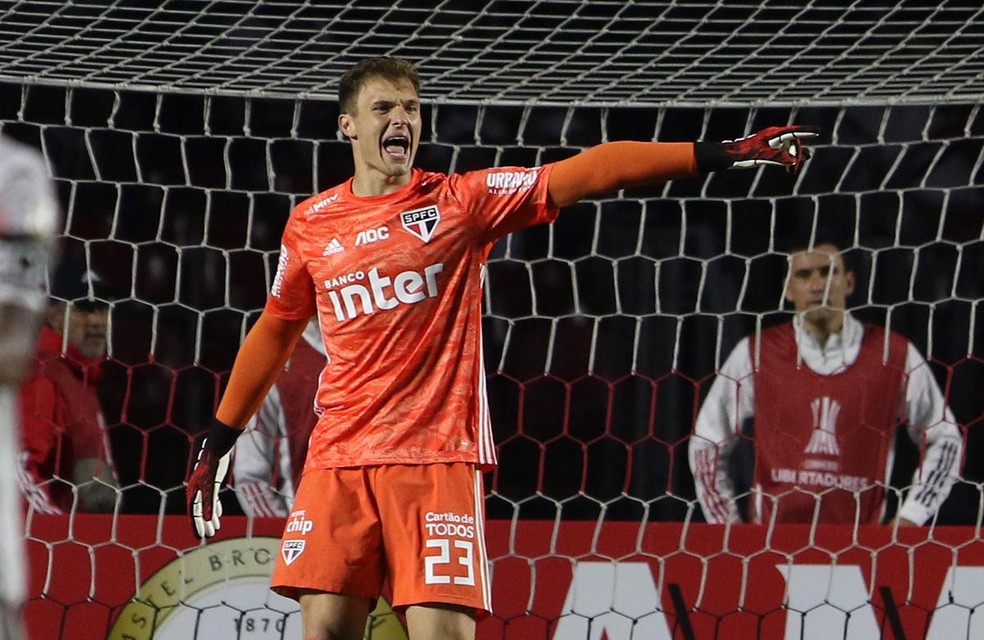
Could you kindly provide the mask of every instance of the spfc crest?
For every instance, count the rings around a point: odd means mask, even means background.
[[[436,205],[424,208],[401,213],[400,216],[402,225],[406,230],[419,238],[425,243],[429,241],[437,227],[440,217],[439,211]]]
[[[281,552],[286,565],[289,565],[301,555],[305,547],[305,540],[288,540],[283,543]]]

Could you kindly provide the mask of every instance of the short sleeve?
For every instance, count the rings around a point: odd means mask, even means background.
[[[532,168],[510,167],[494,168],[454,175],[450,178],[452,191],[472,215],[481,239],[490,242],[517,230],[538,224],[553,222],[560,211],[550,205],[547,186],[552,165]]]
[[[282,319],[291,320],[309,318],[316,312],[314,285],[303,259],[301,222],[293,214],[288,221],[283,234],[276,273],[270,290],[265,310]]]

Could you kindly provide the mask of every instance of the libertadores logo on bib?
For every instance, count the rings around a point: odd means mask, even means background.
[[[813,429],[810,440],[805,450],[806,454],[840,455],[840,448],[836,437],[837,422],[841,407],[840,403],[830,397],[825,396],[812,400],[811,405],[813,416]]]
[[[440,214],[437,206],[431,206],[423,208],[401,213],[400,217],[402,225],[405,229],[426,243],[430,240],[440,220]]]

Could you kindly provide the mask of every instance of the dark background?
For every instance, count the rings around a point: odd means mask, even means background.
[[[489,516],[660,519],[700,518],[686,457],[687,440],[701,399],[720,363],[745,333],[789,318],[781,309],[786,253],[815,239],[832,239],[849,248],[859,287],[850,302],[857,315],[903,332],[927,357],[967,438],[963,477],[940,512],[941,524],[978,523],[984,467],[979,433],[984,411],[984,335],[980,302],[984,294],[984,116],[969,104],[795,108],[739,107],[568,107],[440,105],[429,107],[418,167],[448,172],[498,165],[530,166],[554,161],[608,139],[675,141],[730,139],[773,123],[814,124],[823,130],[813,158],[799,177],[771,169],[725,172],[578,204],[564,211],[557,223],[520,232],[499,242],[490,261],[485,320],[486,368],[501,466],[487,477]],[[206,428],[242,337],[262,307],[275,268],[280,234],[292,204],[346,179],[352,170],[349,146],[336,134],[337,105],[330,101],[190,95],[4,83],[0,85],[0,120],[3,132],[45,151],[66,213],[63,255],[87,260],[123,293],[112,312],[111,355],[101,389],[124,498],[122,510],[133,513],[181,513],[194,439]],[[917,460],[916,449],[903,438],[894,480],[904,486]]]

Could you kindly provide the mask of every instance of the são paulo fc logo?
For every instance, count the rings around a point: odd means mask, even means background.
[[[305,546],[305,540],[288,540],[283,542],[283,545],[281,551],[285,564],[289,566],[295,560],[303,553]]]
[[[401,213],[400,217],[402,225],[406,230],[419,238],[425,243],[429,241],[435,231],[440,219],[439,209],[435,206],[431,206],[424,208]]]
[[[214,639],[236,638],[242,640],[290,639],[301,638],[302,630],[300,609],[297,602],[270,591],[270,578],[281,542],[277,537],[256,536],[227,539],[179,551],[177,556],[148,576],[143,575],[147,565],[140,564],[142,583],[117,616],[107,636],[107,640],[135,640]],[[380,597],[367,622],[366,637],[382,640],[407,640],[407,631],[385,597]]]

